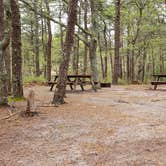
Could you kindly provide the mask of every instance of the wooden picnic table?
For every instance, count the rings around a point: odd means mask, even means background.
[[[159,79],[164,78],[166,78],[166,74],[154,74],[153,76],[155,79],[155,81],[152,81],[151,84],[154,85],[154,90],[156,90],[158,85],[162,85],[166,84],[166,81],[162,81]]]
[[[96,91],[95,86],[96,83],[94,82],[91,75],[67,75],[67,85],[69,85],[71,89],[72,90],[76,89],[76,86],[79,85],[80,85],[80,86],[82,90],[83,92],[84,90],[84,85],[89,84],[91,84],[93,89]],[[49,82],[48,84],[51,86],[50,89],[50,91],[52,91],[55,84],[56,86],[57,82],[58,75],[55,75],[54,78],[54,80]],[[88,82],[87,80],[88,78]],[[74,85],[74,89],[73,87]]]

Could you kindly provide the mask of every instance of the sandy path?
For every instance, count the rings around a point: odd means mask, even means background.
[[[166,90],[161,90],[153,91],[144,86],[116,86],[109,89],[104,89],[100,90],[96,93],[92,91],[87,91],[83,93],[70,93],[66,99],[68,103],[57,108],[47,107],[38,108],[39,116],[26,119],[18,117],[14,117],[8,120],[0,121],[0,166],[87,166],[110,166],[129,165],[166,166],[166,160]],[[52,98],[53,93],[48,91],[48,87],[40,86],[36,87],[33,87],[37,95],[36,100],[37,104],[47,104]],[[1,111],[0,116],[4,116],[3,111]]]

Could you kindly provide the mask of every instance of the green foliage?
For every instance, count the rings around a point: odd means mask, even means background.
[[[38,77],[32,76],[28,76],[30,77],[24,77],[23,82],[24,84],[35,83],[42,83],[46,82],[46,79],[42,76]]]
[[[164,14],[163,12],[165,5],[163,0],[152,0],[148,1],[132,0],[124,0],[121,4],[121,15],[120,19],[121,33],[121,43],[120,54],[122,61],[123,79],[118,80],[121,85],[128,84],[125,80],[127,76],[126,68],[127,64],[127,54],[131,59],[132,55],[134,57],[135,79],[142,82],[142,77],[144,77],[144,81],[148,80],[153,73],[161,73],[161,55],[166,59],[165,54],[166,53],[165,46],[166,40],[165,36],[166,34]],[[107,56],[108,58],[108,68],[107,77],[103,81],[101,67],[101,60],[100,56],[99,45],[97,50],[99,74],[102,82],[110,82],[113,74],[110,62],[110,57],[112,57],[112,63],[114,63],[114,29],[115,7],[115,1],[111,0],[95,0],[96,24],[96,36],[100,35],[101,51],[102,57]],[[35,26],[34,21],[34,11],[23,5],[22,8],[22,29],[22,45],[23,63],[24,83],[39,83],[47,81],[42,77],[34,77],[35,69],[34,37],[34,30]],[[61,59],[62,52],[61,47],[61,32],[60,27],[57,23],[55,26],[52,26],[52,71],[57,73]],[[46,55],[44,51],[43,44],[47,43],[48,36],[46,22],[45,18],[39,16],[39,52],[40,69],[43,75],[46,65]],[[66,4],[61,5],[57,2],[50,1],[50,13],[45,13],[46,16],[51,15],[52,18],[57,20],[55,16],[58,16],[61,10],[61,17],[66,19]],[[82,73],[84,56],[84,43],[80,40],[79,47],[79,54],[78,73]],[[91,23],[90,3],[88,9],[88,31],[91,32]],[[84,28],[84,22],[83,18],[84,12],[84,0],[81,6],[81,21],[80,25]],[[71,59],[68,73],[73,74],[73,48],[72,50]],[[91,74],[90,63],[88,58],[87,73]],[[46,12],[45,5],[39,1],[38,7],[42,7]],[[63,42],[65,37],[65,28],[62,26],[63,34]],[[80,32],[80,38],[84,39],[84,33]],[[44,31],[42,31],[42,20],[44,24]],[[142,9],[142,14],[140,19],[140,9]],[[142,71],[143,67],[145,71],[144,76]],[[104,29],[106,32],[106,38],[104,35]],[[107,49],[106,47],[105,38],[107,42]],[[33,7],[33,3],[28,3]],[[78,31],[76,27],[76,34]],[[166,61],[164,67],[166,68]],[[59,7],[63,5],[63,8]],[[133,40],[134,42],[134,48],[133,45]],[[145,58],[145,65],[144,63]]]

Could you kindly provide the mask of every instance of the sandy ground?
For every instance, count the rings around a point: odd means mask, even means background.
[[[5,120],[0,120],[0,166],[145,166],[166,166],[166,90],[164,86],[159,90],[150,90],[148,86],[113,86],[112,88],[102,89],[97,92],[89,91],[73,93],[68,93],[66,100],[68,104],[63,105],[59,107],[37,107],[39,115],[31,118],[24,118],[17,115]],[[49,92],[49,88],[44,86],[35,86],[31,88],[34,89],[36,94],[36,104],[42,106],[47,106],[53,96],[53,92]],[[0,119],[9,114],[5,108],[1,108],[0,113]],[[16,104],[18,110],[24,110],[25,103],[21,102]],[[28,88],[24,90],[27,92]]]

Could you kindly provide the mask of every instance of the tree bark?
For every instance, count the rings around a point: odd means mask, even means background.
[[[5,67],[5,62],[4,58],[5,54],[5,50],[9,44],[9,38],[10,40],[9,36],[4,34],[4,9],[3,0],[0,0],[0,105],[7,105],[8,102],[7,97],[7,86],[6,88],[7,77]]]
[[[84,48],[83,61],[83,74],[86,74],[87,70],[87,62],[88,52],[88,48],[87,44],[84,44]],[[87,32],[88,30],[88,25],[87,27],[88,22],[88,18],[87,13],[88,15],[88,1],[86,0],[84,2],[84,27]],[[85,33],[84,37],[87,42],[88,39],[88,35]]]
[[[11,80],[11,60],[10,47],[10,43],[9,46],[6,48],[4,57],[5,61],[5,66],[7,77],[7,88],[8,94],[10,94],[12,89]]]
[[[34,44],[35,58],[36,73],[36,76],[40,76],[40,69],[39,54],[39,25],[38,21],[39,23],[38,14],[38,7],[37,9],[38,5],[38,0],[34,0],[34,19],[35,17],[34,26],[35,30],[33,31],[35,31],[34,40]]]
[[[67,25],[67,29],[65,41],[63,49],[62,60],[61,64],[60,65],[58,81],[57,87],[57,91],[55,91],[54,96],[52,103],[55,104],[63,104],[65,103],[64,98],[66,90],[66,86],[67,76],[68,69],[70,58],[71,50],[74,40],[74,32],[75,26],[77,19],[77,6],[78,0],[70,0],[69,3],[68,21]]]
[[[116,12],[115,17],[115,48],[114,55],[115,53],[114,58],[114,67],[113,80],[113,84],[118,84],[118,80],[120,72],[119,56],[120,42],[120,6],[121,8],[120,3],[121,1],[120,0],[116,0],[115,3],[115,8]]]
[[[127,29],[127,66],[126,64],[127,70],[127,79],[129,84],[131,78],[130,75],[131,77],[130,72],[130,47],[129,49],[130,45],[129,37],[130,33],[130,27],[128,24]]]
[[[52,37],[51,24],[50,19],[47,19],[48,34],[47,49],[47,81],[50,81],[51,79],[51,56],[52,42]],[[45,0],[47,12],[48,16],[50,16],[50,12],[49,3],[47,0]]]
[[[97,48],[97,40],[96,33],[97,29],[96,14],[96,8],[95,10],[96,4],[95,6],[96,2],[92,0],[90,0],[91,14],[92,30],[93,36],[91,36],[91,39],[89,53],[90,59],[91,69],[93,80],[95,83],[96,88],[100,86],[99,83],[99,76],[97,62],[97,56],[96,52]]]
[[[22,59],[21,42],[21,29],[20,14],[18,2],[17,0],[11,0],[11,4],[12,20],[12,34],[11,32],[12,38],[12,81],[13,93],[14,97],[23,97],[23,91],[22,74]]]

